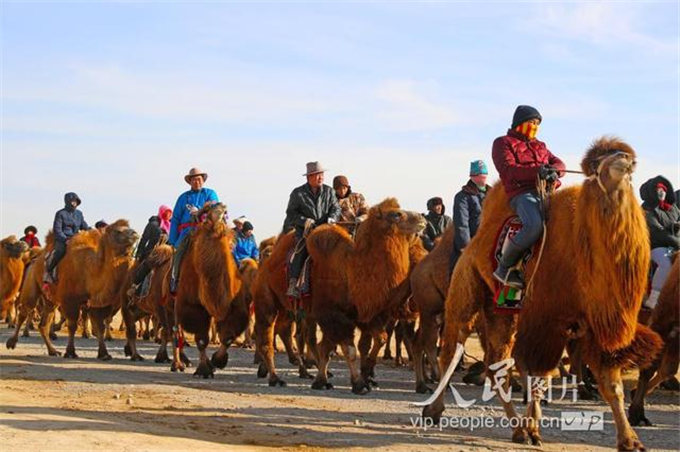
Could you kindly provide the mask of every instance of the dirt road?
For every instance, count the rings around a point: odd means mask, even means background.
[[[1,325],[0,376],[0,436],[2,451],[75,450],[112,450],[129,451],[152,450],[249,450],[273,447],[284,450],[348,449],[419,450],[542,450],[546,451],[611,450],[615,445],[615,433],[611,415],[602,402],[555,401],[543,409],[546,417],[559,418],[562,411],[606,411],[603,431],[563,431],[557,426],[543,430],[544,446],[540,448],[512,444],[509,430],[498,426],[474,429],[451,428],[426,430],[411,425],[418,419],[419,409],[408,404],[425,398],[413,392],[413,372],[406,367],[395,368],[390,361],[381,363],[376,372],[380,388],[363,397],[351,394],[345,363],[337,359],[330,363],[335,389],[328,391],[312,391],[309,380],[300,380],[283,353],[277,354],[277,365],[288,386],[284,388],[270,388],[265,381],[256,377],[252,350],[231,349],[229,365],[210,380],[194,378],[191,373],[170,373],[169,365],[152,363],[157,345],[141,341],[140,352],[148,359],[140,363],[123,359],[123,340],[116,339],[108,344],[113,361],[96,361],[96,343],[94,339],[77,339],[76,346],[81,359],[70,360],[48,356],[36,332],[28,339],[21,338],[16,350],[6,350],[4,344],[10,332]],[[657,391],[649,399],[647,414],[655,426],[636,429],[649,450],[680,449],[680,399],[677,393]],[[497,423],[502,412],[497,401],[482,402],[483,388],[461,384],[457,375],[454,386],[465,400],[478,399],[470,409],[455,408],[452,397],[448,396],[446,416],[453,416],[459,423],[464,418],[489,418]],[[63,332],[55,345],[63,351],[66,340]],[[481,356],[476,343],[469,347],[473,355]],[[197,350],[193,347],[188,350],[189,357],[195,361]],[[627,374],[626,387],[630,388],[634,374]],[[520,395],[515,393],[516,404],[522,410]]]

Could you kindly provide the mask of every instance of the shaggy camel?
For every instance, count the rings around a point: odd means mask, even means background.
[[[651,422],[646,418],[644,408],[644,399],[660,384],[677,373],[680,360],[680,344],[679,340],[680,328],[680,258],[676,255],[673,266],[659,296],[658,303],[652,314],[650,327],[661,336],[665,343],[661,356],[652,363],[649,367],[641,369],[637,387],[632,394],[632,402],[629,408],[629,419],[632,425],[644,424],[650,426]]]
[[[285,386],[285,382],[277,375],[274,363],[274,336],[278,335],[284,344],[291,364],[298,365],[298,369],[300,378],[312,378],[307,370],[304,355],[305,347],[304,338],[316,335],[316,325],[312,318],[301,313],[309,313],[308,297],[303,297],[298,310],[286,294],[287,289],[286,260],[295,243],[294,232],[289,232],[278,237],[271,251],[270,256],[263,261],[259,269],[252,291],[255,310],[255,325],[254,332],[256,344],[256,363],[260,363],[257,373],[259,379],[269,375],[269,386]],[[292,327],[294,320],[297,324],[296,329],[297,351],[292,347]],[[307,334],[302,334],[305,329]]]
[[[194,374],[206,378],[214,376],[214,368],[224,368],[228,361],[228,347],[246,329],[248,318],[248,305],[250,301],[250,287],[257,271],[257,262],[245,258],[239,270],[231,253],[233,242],[233,233],[227,226],[223,219],[227,207],[221,203],[216,203],[207,209],[206,218],[186,240],[191,240],[182,262],[177,294],[174,301],[174,323],[180,338],[184,330],[194,333],[200,357],[200,361]],[[209,341],[210,316],[215,318],[220,341],[219,348],[209,361],[206,352]],[[176,340],[173,344],[174,355],[171,370],[185,370],[185,364],[181,357],[181,348]]]
[[[174,315],[172,310],[168,308],[168,301],[163,292],[163,284],[170,269],[173,253],[172,247],[168,245],[158,245],[149,255],[146,259],[152,270],[149,292],[146,296],[133,300],[126,299],[122,307],[123,320],[125,324],[126,338],[127,342],[125,348],[126,356],[130,356],[132,361],[140,361],[144,359],[137,353],[136,342],[137,338],[136,323],[139,319],[155,314],[154,326],[155,330],[161,329],[160,338],[160,346],[154,360],[157,364],[170,362],[166,344],[173,339],[171,332],[174,325]],[[136,265],[131,268],[125,288],[126,292],[131,285],[137,268]]]
[[[495,315],[492,295],[497,286],[492,276],[493,269],[490,256],[499,230],[506,218],[512,215],[505,192],[500,184],[496,184],[485,200],[480,228],[462,255],[454,271],[446,299],[444,340],[440,360],[440,370],[447,370],[435,393],[426,403],[422,416],[438,421],[444,409],[444,389],[463,349],[459,335],[460,329],[481,311],[486,325],[486,355],[487,374],[493,382],[495,373],[488,366],[513,356],[520,372],[540,380],[558,364],[568,340],[575,340],[586,364],[591,368],[599,383],[599,390],[612,409],[617,430],[617,443],[620,450],[642,449],[642,444],[626,419],[623,401],[622,369],[631,365],[643,366],[655,356],[661,345],[658,335],[636,321],[646,287],[650,255],[648,233],[643,213],[631,188],[631,176],[635,166],[635,152],[629,145],[616,138],[605,137],[594,142],[580,165],[587,178],[582,185],[561,190],[550,197],[542,256],[529,262],[526,273],[529,280],[521,314],[517,316]],[[542,392],[533,386],[527,416],[521,419],[508,399],[502,401],[507,417],[518,422],[512,437],[515,442],[541,443],[538,423],[541,413]]]
[[[118,220],[108,226],[103,234],[95,229],[81,232],[72,237],[69,241],[66,254],[58,266],[58,281],[50,287],[52,302],[61,308],[67,320],[69,339],[65,354],[65,358],[77,358],[74,341],[81,307],[87,303],[89,316],[99,344],[97,358],[103,360],[111,360],[105,344],[105,320],[116,312],[122,304],[124,293],[121,288],[132,263],[131,253],[138,236],[136,232],[130,228],[127,220]],[[48,242],[48,249],[53,245]]]
[[[28,245],[24,242],[19,240],[13,235],[3,239],[0,243],[0,318],[5,319],[10,315],[12,315],[14,302],[18,294],[21,284],[25,266],[24,255],[28,249]]]
[[[345,230],[337,226],[322,226],[313,231],[307,239],[308,247],[312,262],[311,276],[312,280],[311,315],[319,324],[324,337],[317,348],[318,374],[312,385],[313,389],[331,389],[327,373],[330,353],[339,345],[348,364],[351,376],[352,392],[364,395],[374,384],[374,369],[379,351],[385,343],[387,321],[395,314],[410,292],[408,277],[413,262],[423,256],[422,247],[414,247],[413,235],[423,230],[426,222],[421,214],[402,210],[395,198],[389,198],[369,210],[368,218],[359,226],[354,243]],[[354,330],[357,325],[362,332],[359,349],[361,355],[361,368],[357,369],[354,342]]]

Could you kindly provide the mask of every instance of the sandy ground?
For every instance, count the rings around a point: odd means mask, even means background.
[[[96,340],[77,338],[76,345],[80,359],[74,360],[48,356],[36,331],[27,339],[21,338],[16,350],[6,350],[4,344],[10,332],[3,324],[0,328],[0,406],[0,450],[5,451],[70,450],[107,450],[130,451],[153,450],[256,450],[268,448],[311,451],[320,449],[447,450],[542,450],[546,451],[611,450],[615,445],[615,432],[611,414],[602,402],[556,401],[544,408],[544,415],[559,418],[562,411],[606,411],[604,431],[577,432],[563,431],[557,426],[543,430],[543,448],[517,445],[510,441],[510,431],[499,426],[474,429],[424,429],[411,425],[421,411],[409,403],[425,399],[413,391],[413,372],[407,367],[396,367],[390,362],[380,362],[376,372],[380,387],[366,396],[355,396],[350,391],[348,373],[343,361],[335,359],[331,364],[335,389],[328,391],[310,390],[310,380],[301,380],[282,352],[277,355],[277,366],[288,387],[269,388],[265,380],[256,378],[252,350],[231,348],[228,368],[217,372],[214,379],[204,380],[192,376],[193,368],[184,373],[170,373],[169,365],[152,363],[157,346],[150,342],[140,342],[139,351],[148,359],[140,363],[123,359],[123,340],[115,339],[107,344],[114,360],[107,362],[96,361]],[[656,426],[636,429],[640,438],[650,450],[678,450],[680,446],[680,399],[677,393],[657,391],[649,399],[647,415]],[[502,410],[496,401],[479,402],[469,409],[455,408],[452,396],[448,396],[446,416],[500,418]],[[459,375],[454,378],[456,388],[464,398],[482,400],[483,388],[461,384]],[[65,333],[61,332],[55,344],[62,352],[65,346]],[[478,344],[474,342],[468,346],[472,354],[480,357]],[[631,388],[635,374],[626,375],[626,387]],[[189,358],[196,360],[196,348],[188,348]],[[516,405],[523,410],[519,394],[514,394]]]

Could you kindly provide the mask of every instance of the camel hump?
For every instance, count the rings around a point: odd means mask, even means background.
[[[149,265],[153,268],[159,267],[165,263],[172,258],[174,252],[172,247],[169,245],[159,245],[154,248],[147,258]]]
[[[337,226],[323,225],[317,228],[310,234],[306,240],[308,252],[312,258],[316,260],[326,258],[337,249],[342,249],[348,252],[352,245],[352,241],[347,231]]]
[[[258,268],[258,264],[254,259],[250,258],[246,258],[241,261],[241,262],[239,266],[239,272],[244,273],[248,271],[255,270],[259,269]]]

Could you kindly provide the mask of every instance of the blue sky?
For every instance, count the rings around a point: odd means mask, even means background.
[[[534,104],[545,116],[538,136],[574,169],[591,140],[603,134],[617,134],[632,144],[640,156],[635,185],[656,174],[665,174],[676,185],[680,184],[678,2],[616,3],[405,2],[353,3],[284,2],[136,3],[2,3],[2,137],[0,209],[0,235],[19,234],[29,222],[46,233],[66,191],[77,191],[87,220],[128,218],[140,232],[161,203],[172,205],[186,186],[181,178],[192,165],[209,172],[208,186],[216,190],[233,217],[245,214],[253,221],[259,239],[279,232],[290,190],[303,182],[304,162],[318,159],[329,168],[327,183],[340,172],[373,203],[395,195],[405,208],[422,211],[429,196],[443,196],[450,211],[453,195],[466,182],[469,160],[483,158],[491,165],[491,179],[498,177],[490,162],[491,142],[507,130],[516,104]],[[580,176],[567,176],[567,184],[580,183]]]

